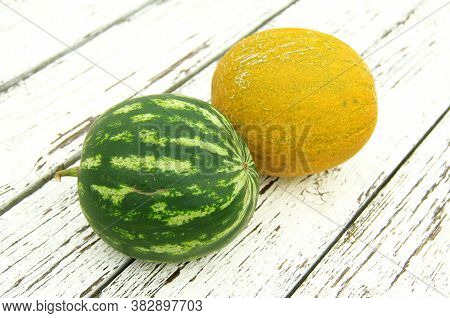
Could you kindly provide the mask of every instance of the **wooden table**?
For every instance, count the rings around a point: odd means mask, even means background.
[[[116,1],[0,0],[0,141],[1,145],[0,190],[0,295],[4,297],[212,297],[216,296],[279,297],[327,296],[360,297],[414,295],[440,297],[450,295],[449,144],[450,117],[448,113],[450,101],[450,6],[448,1],[392,1],[264,0]],[[379,121],[373,137],[358,155],[335,169],[307,177],[286,179],[263,177],[257,210],[247,229],[228,246],[216,254],[188,263],[167,265],[134,261],[104,244],[88,225],[80,210],[74,179],[57,183],[51,178],[57,169],[78,163],[83,139],[93,120],[106,109],[131,96],[173,91],[209,101],[211,77],[219,57],[236,41],[255,31],[274,27],[303,27],[333,34],[352,46],[365,58],[375,77],[379,101]]]

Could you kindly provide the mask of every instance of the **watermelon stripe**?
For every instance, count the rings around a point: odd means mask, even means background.
[[[160,172],[172,171],[177,174],[193,174],[198,170],[192,165],[190,161],[184,160],[179,160],[168,157],[156,158],[153,156],[149,156],[139,157],[135,155],[132,155],[127,157],[111,157],[111,167],[119,169],[125,169],[135,171],[147,171],[149,172],[157,170],[162,171]]]
[[[139,102],[135,102],[137,103],[128,104],[124,106],[119,108],[114,111],[113,112],[114,115],[125,114],[135,110],[141,109],[143,108],[143,104]]]
[[[167,121],[174,124],[184,124],[200,132],[205,134],[216,135],[218,134],[217,130],[213,129],[210,128],[202,122],[194,121],[184,118],[178,115],[174,115],[176,116],[171,116],[167,117]]]
[[[111,137],[110,138],[111,141],[117,141],[132,142],[134,135],[129,131],[124,131],[122,132],[117,134]]]
[[[91,226],[108,244],[132,257],[146,260],[170,262],[184,261],[204,255],[225,245],[245,227],[255,208],[259,184],[259,178],[248,148],[225,117],[208,104],[191,98],[177,95],[163,94],[128,100],[110,109],[94,123],[84,143],[79,178],[79,189],[80,203]]]
[[[145,143],[150,143],[156,145],[164,146],[167,142],[168,139],[163,137],[158,137],[158,135],[156,131],[154,131],[146,129],[141,129],[139,132],[139,140]]]
[[[136,123],[141,122],[147,122],[159,117],[160,116],[156,115],[147,113],[145,114],[139,114],[131,117],[132,122]]]
[[[89,157],[83,160],[81,167],[84,169],[93,169],[98,168],[101,164],[101,155],[99,154],[94,155],[96,156]]]

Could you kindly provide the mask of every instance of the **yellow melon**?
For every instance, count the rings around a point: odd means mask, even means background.
[[[315,173],[334,167],[347,160],[359,151],[368,140],[374,130],[377,118],[376,96],[373,79],[368,68],[360,56],[349,46],[332,36],[315,31],[295,28],[284,28],[264,31],[252,35],[235,44],[220,61],[214,74],[212,84],[212,104],[227,116],[248,144],[258,168],[262,174],[278,176],[297,176]]]

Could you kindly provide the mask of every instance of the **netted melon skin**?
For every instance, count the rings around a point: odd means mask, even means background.
[[[268,30],[254,34],[240,41],[229,50],[220,61],[213,76],[212,87],[212,104],[225,114],[245,140],[261,174],[277,176],[300,176],[320,172],[339,165],[353,156],[366,144],[373,132],[377,121],[377,102],[374,81],[369,69],[360,56],[351,47],[332,36],[316,31],[294,28]]]

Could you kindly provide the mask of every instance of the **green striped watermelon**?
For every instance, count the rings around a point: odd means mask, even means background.
[[[57,172],[57,178],[66,175],[77,175],[80,203],[87,220],[95,231],[107,244],[136,259],[163,262],[180,262],[201,257],[226,245],[245,227],[254,211],[257,198],[259,178],[248,148],[225,117],[207,103],[192,98],[169,94],[162,94],[127,100],[110,109],[98,118],[88,133],[83,147],[80,167]]]

